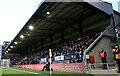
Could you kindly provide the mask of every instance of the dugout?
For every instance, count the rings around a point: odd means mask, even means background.
[[[22,55],[20,56],[25,56],[30,54],[37,53],[39,50],[40,52],[42,48],[47,47],[45,48],[50,48],[58,42],[61,41],[71,38],[78,37],[85,33],[92,32],[98,29],[98,30],[102,28],[102,32],[96,40],[85,50],[86,53],[90,53],[94,54],[98,61],[99,63],[99,58],[97,57],[97,53],[100,47],[101,47],[108,51],[109,55],[108,57],[110,61],[112,57],[111,47],[110,42],[111,44],[111,38],[114,38],[115,36],[115,31],[114,33],[115,25],[116,25],[114,22],[114,13],[111,4],[106,2],[87,2],[83,0],[83,2],[43,2],[38,8],[35,12],[16,36],[12,41],[9,46],[5,49],[5,51],[9,51],[9,53],[18,54]],[[28,29],[28,28],[31,24],[34,28],[33,30]],[[20,38],[21,35],[25,36],[23,37],[25,38]],[[47,12],[50,12],[48,15]],[[42,52],[45,53],[45,51]],[[95,45],[98,44],[100,45]]]

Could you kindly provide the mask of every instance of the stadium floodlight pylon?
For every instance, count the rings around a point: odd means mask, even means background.
[[[0,68],[9,68],[10,66],[10,59],[2,59],[0,62]]]

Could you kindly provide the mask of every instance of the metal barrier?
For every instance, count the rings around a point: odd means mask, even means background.
[[[115,69],[116,67],[116,63],[89,63],[87,64],[86,62],[86,73],[91,73],[94,69],[94,71],[99,70],[99,71],[106,70],[106,72],[108,72],[112,69]],[[103,66],[106,66],[107,69],[103,69]]]

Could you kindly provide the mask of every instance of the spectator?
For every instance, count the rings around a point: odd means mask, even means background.
[[[100,49],[99,55],[102,61],[103,67],[103,69],[107,70],[107,58],[106,60],[107,55],[105,51],[102,49]]]
[[[90,58],[88,53],[86,56],[86,60],[87,64],[90,63]]]
[[[91,68],[95,68],[94,65],[95,62],[94,55],[90,55],[89,58],[90,58]]]
[[[118,73],[120,73],[120,50],[117,45],[116,47],[115,45],[115,59],[118,66]]]
[[[69,62],[71,63],[75,63],[75,61],[72,57]]]
[[[80,51],[79,52],[76,56],[77,62],[83,62],[83,53],[84,52]]]

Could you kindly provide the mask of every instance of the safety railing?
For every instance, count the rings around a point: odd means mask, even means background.
[[[109,72],[114,69],[116,69],[116,63],[114,62],[112,63],[87,63],[86,66],[86,73],[92,73],[92,71],[102,71]]]

